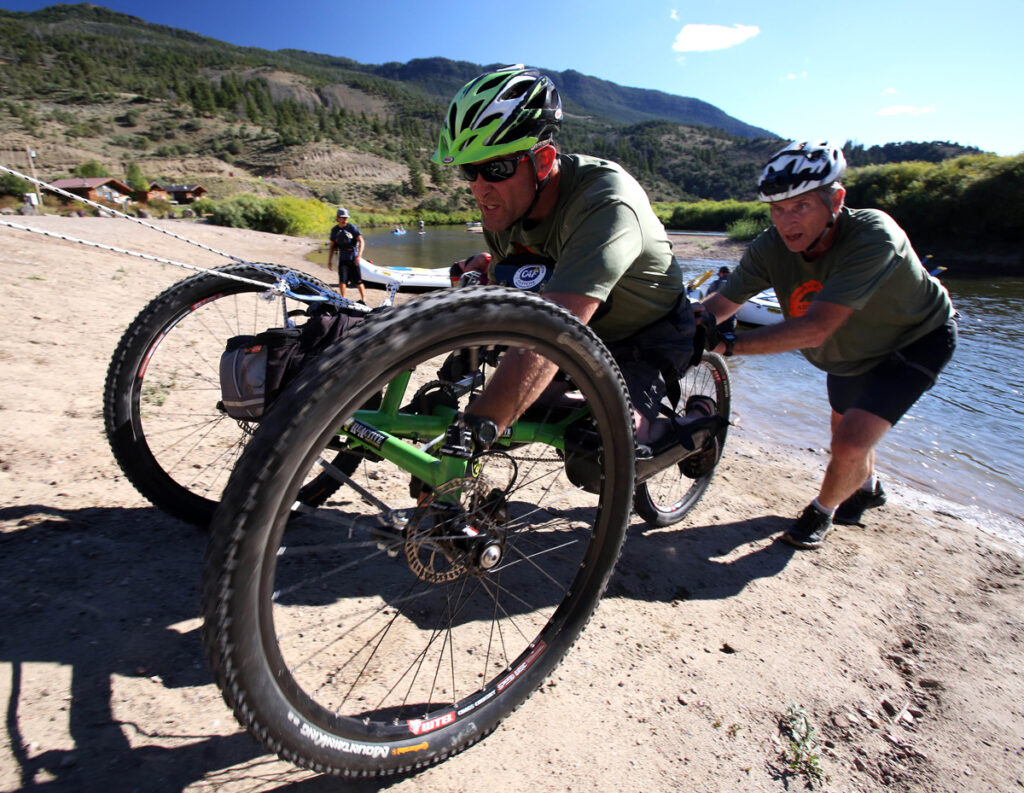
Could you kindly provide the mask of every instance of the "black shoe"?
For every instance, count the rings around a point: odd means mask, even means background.
[[[807,506],[792,528],[782,535],[781,539],[791,545],[805,549],[815,549],[821,546],[833,527],[833,521],[831,517],[815,508],[813,504]]]
[[[680,469],[685,476],[694,480],[699,479],[711,473],[716,466],[721,455],[721,449],[717,431],[704,439],[700,450],[690,455],[680,463]],[[704,395],[691,395],[687,401],[685,410],[687,417],[704,413],[706,417],[719,417],[719,430],[725,427],[725,420],[717,415],[717,405],[711,397]]]
[[[861,522],[863,514],[866,510],[880,507],[886,503],[887,496],[879,481],[877,480],[873,491],[867,491],[859,489],[838,507],[832,521],[840,525],[863,525]]]
[[[638,444],[635,451],[637,470],[636,483],[641,483],[669,466],[683,461],[681,471],[690,478],[698,479],[709,473],[717,463],[721,452],[716,436],[728,424],[727,420],[717,414],[717,406],[710,397],[696,395],[687,400],[685,417],[674,416],[658,420],[668,425],[659,435],[656,441],[646,444]]]

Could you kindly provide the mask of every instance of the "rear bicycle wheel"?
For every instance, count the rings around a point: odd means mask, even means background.
[[[203,582],[204,645],[218,684],[237,718],[267,749],[296,764],[322,772],[346,775],[381,775],[435,764],[486,736],[542,683],[588,622],[618,557],[631,506],[634,439],[624,384],[607,350],[588,329],[548,301],[515,290],[487,287],[426,296],[406,304],[350,335],[332,355],[301,375],[256,434],[237,465],[212,524]],[[289,506],[309,472],[326,466],[339,429],[366,399],[400,374],[411,371],[410,387],[421,395],[404,407],[450,417],[452,409],[463,409],[489,378],[494,359],[528,350],[555,363],[590,405],[599,453],[594,456],[598,492],[588,492],[568,482],[556,435],[511,445],[499,443],[470,462],[466,477],[428,489],[388,460],[364,460],[346,485],[314,512],[286,525]],[[436,385],[436,377],[453,355],[473,361],[472,390]],[[452,485],[462,492],[453,507],[439,502]],[[359,437],[381,442],[365,424]],[[430,449],[431,437],[414,439]]]
[[[634,506],[638,514],[651,526],[664,527],[679,522],[696,506],[711,482],[715,469],[696,479],[685,476],[685,460],[660,472],[638,486],[634,498]],[[693,395],[706,395],[715,400],[718,414],[728,421],[731,409],[731,394],[727,367],[723,358],[715,353],[705,352],[697,365],[689,368],[680,379],[681,396],[676,411],[683,416],[687,399]],[[719,459],[724,449],[728,426],[718,433]]]
[[[208,525],[233,466],[255,429],[255,424],[230,418],[220,406],[219,363],[227,338],[285,325],[287,315],[304,307],[304,303],[271,294],[268,288],[290,269],[275,265],[248,266],[235,264],[198,274],[169,287],[144,307],[124,333],[112,357],[105,385],[103,410],[107,438],[119,466],[138,491],[158,507],[176,517],[204,528]],[[319,503],[338,487],[337,481],[327,477],[311,483],[300,501],[310,504]],[[265,283],[267,287],[225,278],[220,273]],[[302,273],[302,278],[327,290],[327,285]],[[353,469],[357,461],[349,460],[345,466]]]

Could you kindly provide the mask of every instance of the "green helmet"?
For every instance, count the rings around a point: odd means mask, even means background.
[[[550,137],[561,122],[563,114],[558,92],[549,78],[520,64],[506,67],[480,75],[465,85],[452,100],[440,134],[438,147],[431,159],[435,162],[447,164],[462,164],[475,162],[527,150],[539,142]]]

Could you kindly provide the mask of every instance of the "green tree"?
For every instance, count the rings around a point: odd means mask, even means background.
[[[73,170],[74,175],[83,178],[92,178],[109,177],[110,175],[106,168],[99,164],[96,160],[90,159],[77,167]]]
[[[126,175],[125,180],[128,185],[136,189],[143,190],[149,188],[149,183],[138,164],[135,160],[129,160],[126,167]]]
[[[409,171],[408,190],[409,195],[415,197],[419,197],[425,194],[426,189],[423,172],[417,160],[414,156],[408,156],[406,159]]]

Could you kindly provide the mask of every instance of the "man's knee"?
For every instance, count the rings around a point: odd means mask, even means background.
[[[832,458],[840,461],[855,462],[868,457],[885,434],[893,425],[885,419],[862,409],[851,409],[834,425],[831,446]]]
[[[839,464],[846,465],[855,465],[868,459],[873,449],[873,445],[866,445],[860,442],[844,440],[838,439],[834,437],[831,446],[831,456],[832,460]]]

